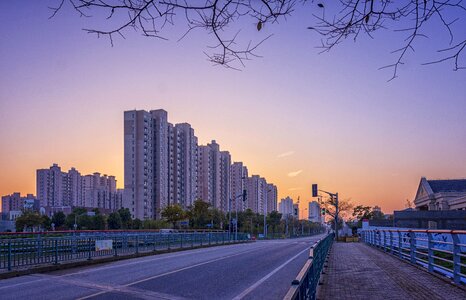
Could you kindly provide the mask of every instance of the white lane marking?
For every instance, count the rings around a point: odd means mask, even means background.
[[[105,266],[89,269],[67,274],[59,275],[64,277],[83,274],[118,268],[123,267],[156,261],[169,258],[174,258],[178,257],[183,256],[202,253],[208,253],[213,252],[219,250],[219,248],[225,246],[217,246],[219,247],[214,247],[210,249],[193,249],[193,251],[176,254],[160,254],[158,257],[150,259],[142,259],[135,261],[124,263],[109,266]],[[238,244],[230,246],[236,246],[251,245],[253,244]],[[236,248],[241,248],[239,247],[233,247]]]
[[[173,274],[182,271],[200,266],[214,262],[233,257],[241,255],[258,250],[259,250],[266,247],[264,246],[265,247],[260,247],[253,249],[221,257],[207,261],[192,265],[182,268],[171,271],[156,275],[143,279],[127,284],[124,286],[129,286],[133,285],[147,281],[161,277]]]
[[[263,247],[257,247],[253,249],[245,251],[240,252],[235,254],[225,256],[214,259],[200,263],[192,265],[160,274],[149,277],[136,281],[123,285],[121,286],[126,287],[127,287],[154,279],[169,275],[193,268],[211,263],[240,255],[262,249],[262,248],[266,248],[266,246],[261,246]],[[100,291],[100,292],[79,298],[76,300],[82,300],[91,298],[105,293],[109,291]]]
[[[0,290],[8,288],[11,288],[23,285],[30,284],[46,280],[46,279],[41,278],[36,280],[23,282],[15,284],[1,286],[0,289]],[[31,277],[33,276],[29,276],[27,277]]]
[[[57,282],[58,282],[70,285],[70,284],[75,286],[82,287],[95,290],[101,290],[97,293],[108,292],[117,292],[134,296],[134,297],[142,299],[160,299],[181,300],[185,300],[185,298],[178,297],[166,294],[140,289],[134,287],[130,287],[117,285],[111,285],[101,284],[79,280],[53,276],[52,275],[38,274],[34,276],[49,278]]]
[[[245,290],[240,294],[233,298],[233,300],[238,300],[242,299],[248,294],[251,292],[268,279],[284,267],[299,256],[306,251],[309,251],[310,247],[307,247],[307,248],[303,250],[291,258],[275,269],[259,280]]]

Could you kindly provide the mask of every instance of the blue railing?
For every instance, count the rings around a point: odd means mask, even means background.
[[[177,249],[200,247],[210,245],[218,245],[237,242],[229,238],[228,232],[193,232],[175,233],[134,231],[130,232],[108,232],[89,232],[58,236],[38,234],[33,237],[23,237],[15,235],[10,238],[0,238],[0,270],[4,269],[9,270],[46,264],[58,264],[64,262],[83,260],[89,260],[101,257],[121,256]],[[238,233],[238,242],[248,240],[248,234]]]
[[[434,272],[453,279],[455,283],[459,284],[461,283],[466,284],[466,231],[462,230],[427,230],[385,229],[374,229],[372,230],[364,230],[362,233],[362,240],[368,244],[381,249],[386,252],[425,268],[430,272]]]
[[[334,233],[328,235],[324,238],[314,243],[310,250],[309,258],[299,273],[296,279],[292,281],[292,285],[284,298],[288,300],[293,299],[316,299],[316,291],[324,264],[334,239]]]

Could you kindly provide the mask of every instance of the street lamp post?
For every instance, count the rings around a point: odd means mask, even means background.
[[[231,213],[231,202],[232,200],[230,196],[229,200],[229,204],[228,208],[229,212],[229,224],[228,228],[229,230],[228,239],[231,240],[231,230],[232,232],[231,227],[232,222]]]
[[[272,189],[267,189],[266,196],[265,194],[264,209],[264,239],[268,238],[267,237],[267,219],[266,221],[267,213],[267,196],[268,192],[272,191]]]
[[[267,229],[266,214],[266,206],[264,206],[264,239],[268,238],[267,237]]]

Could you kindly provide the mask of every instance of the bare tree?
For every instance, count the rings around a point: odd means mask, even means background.
[[[455,71],[466,68],[460,65],[460,57],[466,46],[466,32],[464,28],[465,24],[461,24],[466,15],[466,9],[461,0],[339,0],[340,6],[338,12],[327,17],[322,12],[322,15],[315,15],[319,23],[314,27],[307,27],[316,31],[324,37],[321,47],[324,51],[328,51],[347,38],[357,39],[362,33],[372,37],[374,32],[389,28],[403,34],[405,38],[403,45],[392,52],[398,54],[396,61],[381,68],[393,68],[392,80],[397,77],[398,67],[403,64],[408,52],[415,50],[415,42],[421,38],[428,38],[429,26],[433,27],[439,26],[443,27],[443,33],[449,37],[449,44],[437,51],[444,55],[441,58],[424,63],[425,65],[449,61],[453,61]],[[320,8],[325,9],[324,4],[319,4]],[[434,23],[436,18],[439,22]]]
[[[403,45],[394,51],[398,56],[395,62],[384,67],[393,69],[392,79],[396,78],[399,66],[403,64],[409,51],[414,51],[416,40],[428,36],[427,24],[444,27],[444,34],[449,36],[449,44],[437,51],[443,56],[426,64],[453,61],[454,70],[464,69],[459,60],[466,46],[466,32],[460,23],[465,16],[466,9],[461,0],[340,0],[336,1],[292,0],[57,0],[56,6],[52,7],[52,18],[60,11],[65,3],[69,3],[80,15],[85,17],[95,14],[105,14],[107,20],[111,25],[109,30],[97,29],[83,29],[87,32],[99,36],[107,36],[112,44],[115,36],[124,37],[128,29],[133,29],[148,37],[167,39],[163,34],[164,28],[177,22],[182,22],[187,26],[186,32],[180,39],[196,29],[203,29],[213,36],[215,41],[205,53],[211,62],[231,68],[243,68],[245,61],[257,55],[256,50],[269,36],[263,37],[258,41],[241,42],[239,38],[240,30],[236,30],[233,25],[244,19],[255,26],[259,32],[266,24],[275,23],[291,15],[295,9],[302,9],[302,5],[310,5],[314,6],[316,25],[306,27],[322,35],[322,51],[329,51],[344,40],[351,38],[356,40],[362,33],[372,37],[374,32],[383,29],[394,29],[406,37]],[[437,24],[431,20],[438,20]]]
[[[407,199],[406,198],[405,204],[405,208],[413,208],[413,204],[411,200]]]
[[[338,201],[338,217],[341,217],[346,218],[352,213],[353,205],[350,198],[346,199],[342,199]],[[323,204],[323,206],[328,214],[332,217],[335,218],[336,214],[336,201],[335,197],[328,197],[328,198]]]
[[[215,38],[215,43],[209,47],[210,51],[205,53],[209,61],[231,68],[244,67],[244,61],[256,56],[255,51],[260,44],[271,36],[266,37],[257,42],[250,41],[245,44],[238,44],[238,37],[240,30],[232,31],[231,25],[241,19],[248,18],[253,21],[259,32],[266,23],[275,23],[280,18],[290,14],[296,2],[295,0],[59,0],[56,7],[52,7],[52,18],[60,11],[65,3],[70,3],[80,16],[87,17],[94,13],[105,13],[108,22],[113,22],[111,30],[94,29],[83,29],[87,32],[99,36],[107,36],[113,46],[114,36],[124,37],[127,30],[132,29],[140,32],[145,36],[166,39],[162,32],[167,25],[174,25],[175,21],[184,22],[187,26],[186,32],[180,39],[184,38],[187,34],[196,29],[204,29]]]

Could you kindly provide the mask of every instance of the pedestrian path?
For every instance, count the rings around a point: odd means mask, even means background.
[[[466,299],[466,289],[458,287],[448,282],[448,278],[442,279],[388,254],[362,243],[335,243],[331,249],[328,265],[319,291],[317,295],[317,299],[382,299],[386,300],[393,299]]]

